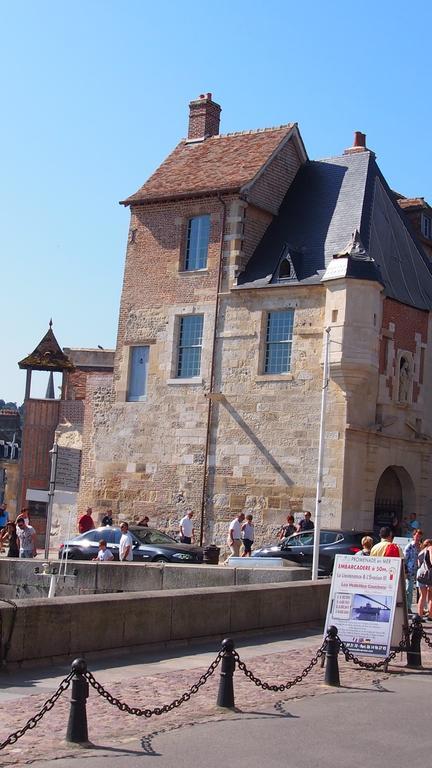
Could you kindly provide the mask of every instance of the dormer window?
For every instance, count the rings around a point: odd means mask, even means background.
[[[184,266],[185,271],[193,271],[207,268],[207,260],[210,230],[210,215],[202,215],[190,219],[188,223],[186,247]]]
[[[286,243],[282,250],[278,268],[274,278],[277,282],[297,280],[297,276],[294,267],[289,247]]]
[[[432,240],[432,218],[422,213],[421,220],[421,229],[423,236],[427,239]]]
[[[284,257],[281,262],[280,264],[279,271],[279,279],[289,279],[292,275],[292,270],[290,260],[286,257]]]

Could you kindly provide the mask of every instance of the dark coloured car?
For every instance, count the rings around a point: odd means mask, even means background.
[[[334,559],[337,554],[355,554],[362,550],[361,539],[367,535],[371,535],[375,543],[380,539],[373,533],[338,530],[320,530],[319,565],[318,569],[319,575],[328,576],[333,572]],[[261,548],[253,552],[253,557],[279,557],[308,568],[312,568],[314,534],[313,530],[294,534],[273,545]]]
[[[128,526],[133,539],[133,560],[141,562],[165,562],[181,564],[185,563],[201,563],[203,559],[203,549],[197,546],[178,543],[171,536],[152,528],[137,526]],[[107,548],[113,553],[115,561],[119,559],[119,544],[122,531],[117,527],[106,526],[97,528],[76,536],[60,546],[59,559],[63,558],[68,549],[68,559],[77,560],[91,560],[97,556],[99,541],[103,538],[107,543]]]

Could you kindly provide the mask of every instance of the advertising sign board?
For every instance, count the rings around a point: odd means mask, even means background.
[[[395,639],[397,644],[402,637],[402,629],[406,618],[405,592],[403,588],[403,580],[400,579],[402,560],[397,558],[352,556],[348,555],[337,555],[335,560],[325,628],[333,625],[337,627],[340,638],[353,653],[369,655],[387,656],[392,645],[393,627],[401,634]],[[395,625],[395,616],[398,608],[398,619]]]

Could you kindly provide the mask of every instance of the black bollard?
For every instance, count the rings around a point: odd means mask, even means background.
[[[421,642],[423,635],[423,629],[420,615],[413,616],[413,629],[407,652],[407,667],[412,668],[422,668],[421,649]]]
[[[88,731],[87,722],[86,703],[89,693],[89,685],[83,674],[87,671],[87,665],[85,659],[74,659],[70,669],[75,673],[72,679],[72,684],[71,705],[68,724],[67,728],[66,741],[80,744],[88,742]]]
[[[234,643],[232,639],[228,638],[222,641],[222,648],[223,652],[220,676],[220,680],[217,701],[217,706],[233,709],[234,705],[233,675],[235,668],[235,658],[233,654],[234,648]]]
[[[340,687],[340,682],[338,662],[339,645],[338,632],[337,628],[334,626],[329,626],[326,642],[326,656],[325,679],[325,684],[335,687]]]

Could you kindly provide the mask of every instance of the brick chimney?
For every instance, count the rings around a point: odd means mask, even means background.
[[[188,140],[197,140],[202,139],[219,134],[220,115],[221,107],[213,101],[211,93],[200,94],[198,99],[191,101],[189,105],[189,117]]]
[[[354,154],[359,152],[368,151],[366,145],[366,134],[359,131],[354,131],[354,141],[353,146],[344,150],[344,154]]]

